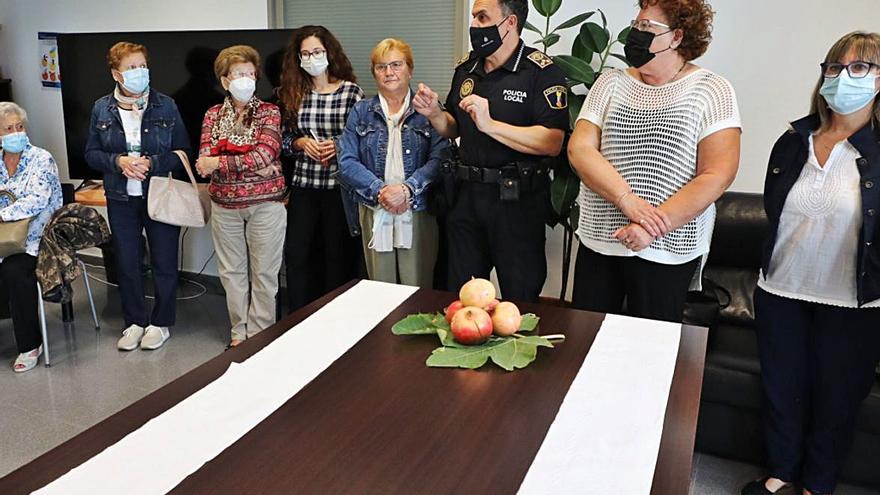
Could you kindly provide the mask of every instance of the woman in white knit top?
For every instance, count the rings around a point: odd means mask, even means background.
[[[581,242],[576,263],[573,305],[580,309],[620,314],[625,303],[629,315],[680,322],[688,287],[698,287],[702,263],[709,250],[715,215],[714,202],[734,180],[739,163],[741,126],[735,94],[730,84],[722,77],[689,62],[703,54],[709,45],[713,13],[704,0],[639,0],[641,8],[625,47],[632,69],[607,71],[596,81],[585,102],[568,150],[571,161],[583,183],[579,197],[580,217],[577,233]]]

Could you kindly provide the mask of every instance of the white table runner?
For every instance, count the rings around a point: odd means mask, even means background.
[[[100,453],[35,493],[39,494],[88,495],[103,494],[150,495],[167,493],[188,476],[251,430],[344,354],[390,313],[415,292],[417,288],[363,280],[241,364],[233,363],[224,375]]]
[[[519,490],[519,494],[570,494],[603,493],[644,495],[650,493],[659,449],[666,409],[681,337],[681,325],[670,323],[608,315],[569,390]]]

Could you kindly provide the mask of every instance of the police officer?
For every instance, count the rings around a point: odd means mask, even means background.
[[[428,118],[441,135],[451,138],[460,137],[460,163],[447,172],[454,173],[459,183],[453,204],[447,216],[447,236],[449,247],[449,288],[455,290],[472,277],[487,277],[495,266],[503,298],[536,302],[546,279],[545,232],[549,187],[546,167],[541,164],[542,158],[556,156],[560,153],[569,121],[565,76],[547,55],[524,44],[521,35],[528,13],[527,0],[475,0],[470,35],[473,51],[457,63],[451,88],[444,108],[435,92],[421,83],[413,101],[414,108]]]

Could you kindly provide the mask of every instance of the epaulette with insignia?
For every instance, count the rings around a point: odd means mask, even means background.
[[[454,68],[457,68],[466,62],[471,59],[472,53],[473,52],[468,52],[459,59],[458,59],[454,65]]]
[[[528,55],[527,58],[534,63],[540,68],[543,69],[553,64],[553,60],[543,52],[536,50]]]

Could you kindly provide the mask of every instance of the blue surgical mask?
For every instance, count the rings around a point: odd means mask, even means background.
[[[872,102],[878,93],[875,84],[877,75],[870,75],[860,78],[851,78],[848,71],[844,70],[835,78],[825,78],[819,93],[825,98],[829,107],[836,113],[842,115],[848,115],[860,110]]]
[[[29,142],[28,135],[24,132],[15,132],[2,136],[2,147],[4,152],[15,153],[21,153],[28,146]]]
[[[140,67],[121,72],[123,79],[123,86],[130,92],[134,94],[141,94],[145,92],[149,86],[149,69]]]

